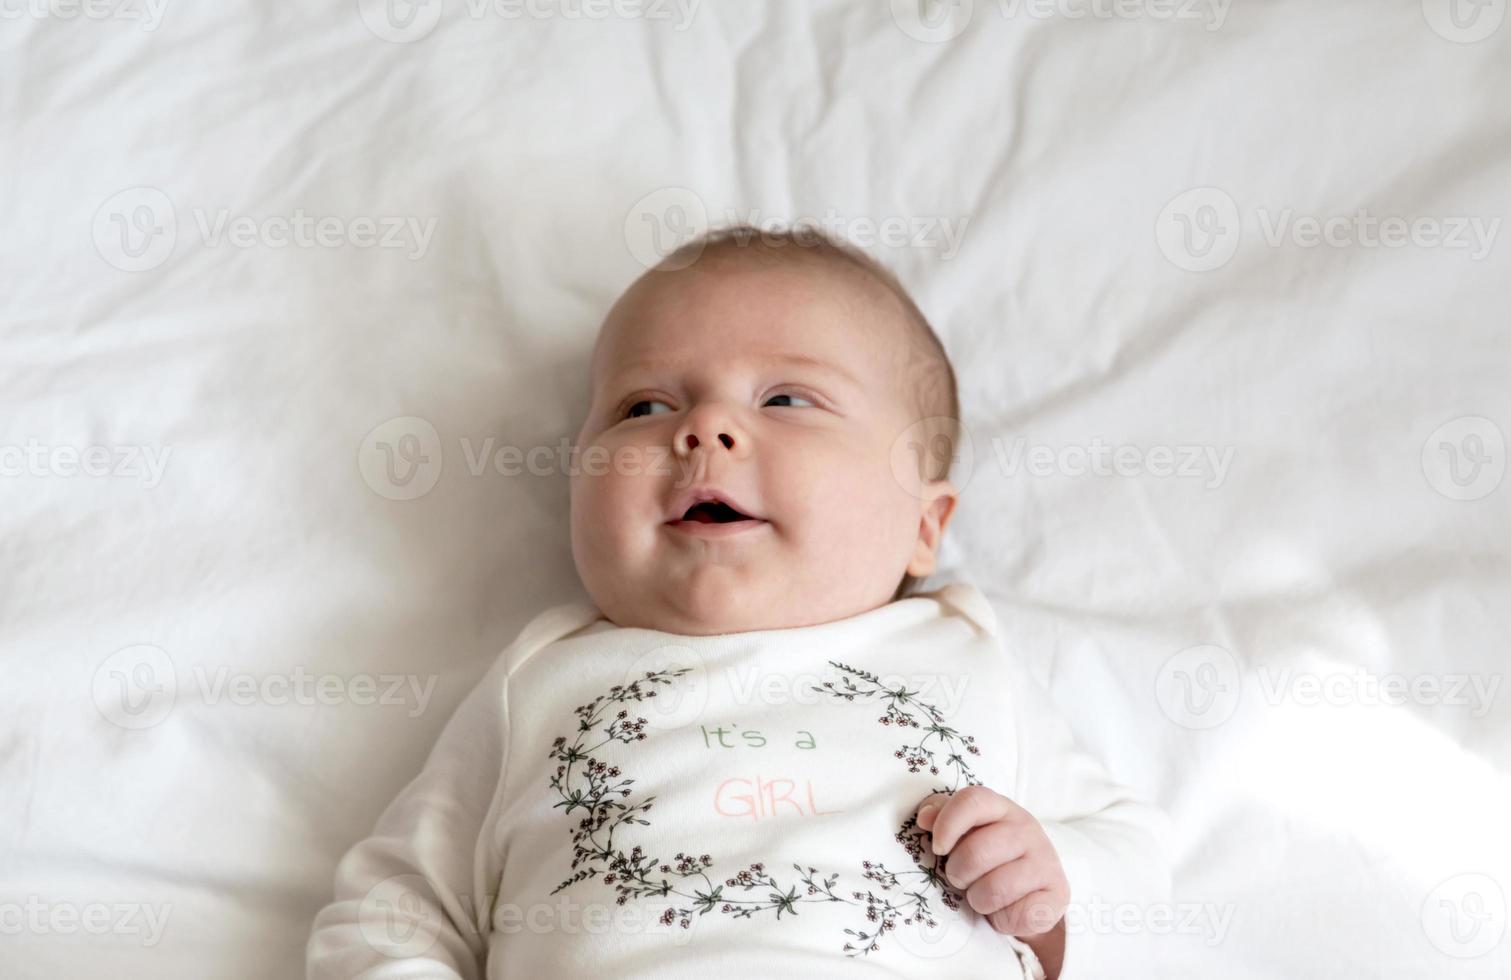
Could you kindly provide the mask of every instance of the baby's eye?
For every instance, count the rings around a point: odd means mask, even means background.
[[[779,405],[777,407],[802,407],[792,404],[792,401],[801,402],[810,407],[816,407],[812,401],[801,396],[788,393],[773,395],[766,403],[768,406],[781,399],[786,399],[787,403]]]
[[[670,406],[664,402],[657,400],[641,400],[632,404],[629,408],[626,414],[626,418],[632,418],[655,414],[653,407],[659,405],[667,411],[671,410]],[[645,411],[640,410],[645,407]]]

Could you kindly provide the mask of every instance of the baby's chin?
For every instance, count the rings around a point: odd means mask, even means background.
[[[662,580],[649,589],[619,594],[602,610],[610,620],[621,626],[630,626],[681,635],[714,635],[782,627],[784,603],[764,589],[749,583],[720,583],[707,581],[716,574],[697,576],[695,581],[686,583]]]
[[[880,605],[890,598],[889,593],[872,602],[809,589],[794,595],[791,577],[768,582],[719,580],[718,574],[700,576],[679,588],[672,582],[661,583],[654,591],[637,595],[621,594],[603,612],[613,623],[680,635],[701,636],[796,628],[844,619]]]

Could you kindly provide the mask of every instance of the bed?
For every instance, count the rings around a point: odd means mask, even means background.
[[[110,2],[8,5],[0,35],[0,539],[5,675],[0,732],[0,973],[9,978],[299,977],[310,918],[329,898],[333,865],[419,767],[449,713],[535,611],[581,596],[568,549],[563,445],[587,404],[586,352],[608,303],[670,244],[709,224],[811,222],[864,245],[907,282],[954,357],[971,444],[956,462],[962,494],[936,583],[964,576],[988,593],[1006,633],[1090,749],[1171,814],[1175,891],[1168,906],[1104,907],[1080,895],[1071,924],[1127,942],[1129,977],[1470,977],[1510,975],[1511,712],[1500,684],[1511,621],[1511,488],[1503,478],[1511,419],[1511,244],[1497,240],[1511,200],[1511,37],[1504,0],[829,2],[367,0],[320,4]]]

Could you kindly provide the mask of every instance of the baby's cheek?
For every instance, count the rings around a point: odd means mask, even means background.
[[[624,508],[623,497],[611,483],[609,477],[588,477],[578,486],[573,500],[572,517],[574,538],[582,549],[582,557],[600,564],[613,561],[622,547],[618,539],[627,531],[627,525],[622,516]]]
[[[854,577],[881,573],[899,552],[901,537],[909,525],[900,522],[896,505],[883,499],[878,494],[852,490],[818,512],[810,513],[808,546],[826,557],[831,564],[845,566],[847,574]]]

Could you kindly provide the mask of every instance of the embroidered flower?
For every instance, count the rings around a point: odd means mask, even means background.
[[[637,824],[646,826],[654,797],[631,801],[634,778],[621,778],[621,768],[592,755],[611,742],[627,744],[645,739],[646,719],[617,706],[657,696],[657,686],[668,686],[692,668],[649,672],[629,685],[613,685],[608,693],[576,708],[577,738],[555,737],[549,756],[560,762],[549,782],[565,815],[585,810],[573,833],[573,874],[554,889],[552,895],[594,876],[616,889],[619,906],[639,898],[674,898],[674,905],[661,912],[660,924],[690,929],[693,916],[713,912],[748,919],[769,911],[778,921],[801,901],[860,905],[870,929],[844,929],[851,938],[840,947],[847,956],[876,952],[881,934],[895,931],[897,924],[937,926],[930,903],[935,894],[946,908],[959,910],[961,895],[944,880],[945,858],[926,853],[916,820],[910,815],[894,836],[916,868],[893,873],[881,861],[862,860],[862,878],[878,890],[838,891],[839,873],[821,876],[817,868],[791,865],[802,887],[785,886],[767,872],[764,862],[755,862],[714,884],[712,855],[678,852],[670,862],[646,855],[640,844],[625,851],[614,835]],[[886,728],[920,730],[921,736],[892,752],[914,774],[926,768],[938,776],[941,762],[953,771],[954,785],[937,790],[948,793],[979,782],[963,756],[980,754],[971,736],[963,736],[945,724],[941,711],[905,688],[888,689],[875,674],[834,661],[829,662],[845,676],[812,689],[848,703],[864,700],[880,701],[885,707],[877,721]],[[919,881],[911,891],[903,887],[905,879]],[[886,895],[900,891],[897,902]]]

